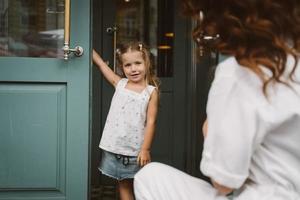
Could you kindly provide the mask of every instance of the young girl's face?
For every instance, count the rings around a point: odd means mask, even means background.
[[[135,83],[141,83],[145,81],[146,73],[146,67],[145,62],[143,58],[142,52],[138,51],[131,51],[124,53],[121,58],[122,58],[122,68],[125,75],[129,80]]]

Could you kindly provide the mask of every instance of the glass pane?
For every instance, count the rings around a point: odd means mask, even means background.
[[[150,48],[151,53],[154,57],[155,65],[157,69],[157,75],[160,77],[169,77],[173,76],[173,35],[174,37],[173,28],[173,0],[117,0],[116,24],[117,30],[117,41],[122,42],[137,40],[145,42]]]
[[[64,0],[0,0],[0,56],[38,57],[48,57],[52,58],[63,57],[62,46],[63,48],[64,34]]]
[[[172,77],[173,75],[173,45],[174,31],[173,24],[174,12],[173,14],[174,8],[174,1],[172,0],[159,0],[158,3],[159,3],[158,8],[158,61],[159,65],[157,73],[159,77]]]

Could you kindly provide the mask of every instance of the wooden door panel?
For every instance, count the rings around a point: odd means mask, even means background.
[[[32,189],[62,190],[61,186],[65,184],[62,178],[65,173],[65,164],[64,160],[66,149],[65,143],[66,133],[66,86],[62,84],[51,85],[45,84],[28,84],[13,83],[9,84],[0,84],[0,100],[1,98],[0,110],[5,114],[0,116],[0,120],[3,124],[0,128],[0,133],[1,137],[0,144],[0,189]]]

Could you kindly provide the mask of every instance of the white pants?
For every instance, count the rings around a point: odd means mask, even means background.
[[[135,196],[137,200],[227,200],[227,198],[223,196],[218,196],[216,191],[211,185],[204,181],[198,178],[193,177],[181,171],[167,165],[153,162],[153,163],[148,164],[144,167],[135,175],[134,182],[134,188]]]

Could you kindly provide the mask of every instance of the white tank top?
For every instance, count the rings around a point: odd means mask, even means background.
[[[117,84],[115,92],[111,102],[110,108],[103,131],[102,136],[99,147],[105,150],[113,153],[125,155],[130,156],[137,156],[139,152],[144,139],[144,132],[146,121],[146,116],[148,104],[152,92],[156,87],[149,85],[140,93],[125,88],[125,87],[129,79],[123,78]]]

